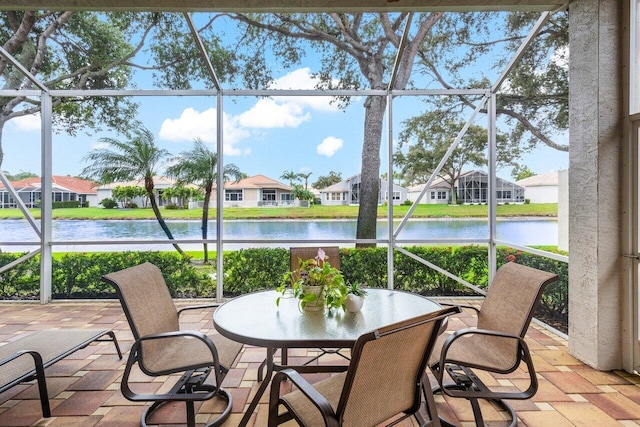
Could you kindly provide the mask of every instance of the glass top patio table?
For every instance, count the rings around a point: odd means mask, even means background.
[[[221,334],[235,341],[261,347],[287,347],[291,348],[328,347],[351,347],[359,336],[374,329],[440,309],[440,305],[422,296],[404,291],[381,289],[368,289],[364,305],[360,312],[354,313],[345,312],[340,309],[334,309],[331,313],[315,312],[302,312],[298,307],[298,300],[294,298],[281,298],[279,306],[276,307],[277,291],[265,291],[243,295],[222,304],[214,313],[214,326]]]
[[[298,300],[294,298],[282,298],[276,307],[277,291],[264,291],[242,295],[224,303],[216,309],[213,315],[214,326],[219,333],[228,338],[241,343],[266,348],[267,352],[265,361],[266,371],[264,379],[245,413],[240,426],[246,425],[268,385],[273,371],[285,368],[274,364],[273,356],[277,348],[319,348],[324,347],[351,348],[359,336],[374,329],[417,316],[439,310],[441,306],[425,297],[404,291],[383,289],[367,289],[367,296],[360,312],[352,313],[334,309],[331,313],[315,312],[302,312],[298,306]],[[287,366],[302,372],[334,372],[347,369],[343,366]]]

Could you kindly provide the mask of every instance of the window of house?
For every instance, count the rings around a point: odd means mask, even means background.
[[[291,193],[282,193],[281,196],[281,201],[285,202],[286,201],[293,201],[294,199]]]
[[[263,189],[262,192],[262,201],[275,201],[276,199],[276,190],[274,189]]]
[[[335,193],[331,193],[331,200],[338,201],[343,200],[342,197],[342,193],[338,193],[334,192]]]
[[[243,191],[241,190],[225,190],[225,201],[242,201],[243,199]]]
[[[447,191],[432,191],[431,194],[431,199],[434,200],[446,200],[448,199],[448,195]]]

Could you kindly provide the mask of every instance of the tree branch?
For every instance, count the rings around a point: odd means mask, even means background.
[[[513,118],[523,125],[522,126],[542,142],[546,145],[557,150],[568,152],[569,148],[568,145],[556,143],[540,131],[532,122],[522,115],[513,110],[504,108],[495,110],[497,114],[503,114]],[[420,52],[420,56],[423,62],[442,86],[446,89],[451,89],[454,87],[447,83],[432,63],[427,59],[423,52]],[[476,105],[465,97],[458,94],[458,99],[465,105],[471,108],[475,109]],[[486,110],[482,110],[482,112],[486,112]]]
[[[4,43],[3,48],[12,55],[25,43],[28,38],[29,34],[35,23],[35,12],[31,11],[26,11],[19,25],[12,36]],[[0,75],[4,74],[8,60],[2,56],[0,59]],[[17,18],[16,12],[9,12],[10,17]],[[16,24],[11,18],[12,26]]]

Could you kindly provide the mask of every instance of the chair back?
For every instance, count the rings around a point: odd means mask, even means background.
[[[135,339],[152,334],[175,331],[179,331],[179,321],[177,311],[170,294],[163,276],[159,268],[149,262],[103,276],[103,281],[113,285],[115,289]],[[161,361],[163,357],[163,348],[166,343],[161,340],[143,342],[140,353],[144,355],[145,366],[153,366],[155,361]]]
[[[295,272],[299,269],[301,262],[309,259],[313,259],[317,257],[319,247],[290,247],[290,271]],[[339,247],[335,246],[336,247],[321,247],[325,253],[325,261],[329,263],[333,267],[339,270],[341,269],[339,251]],[[294,276],[294,280],[298,278]]]
[[[441,325],[446,316],[460,312],[459,307],[450,307],[439,311],[417,317],[379,329],[361,336],[356,342],[352,351],[352,360],[349,367],[336,413],[342,426],[351,426],[376,425],[400,413],[412,414],[419,409],[421,400],[420,391],[421,382],[428,359],[434,345]]]
[[[557,280],[558,275],[512,262],[508,262],[498,269],[479,312],[477,325],[478,329],[486,329],[508,333],[524,337],[536,308],[546,285]]]
[[[297,270],[300,266],[301,261],[316,258],[319,247],[290,247],[290,265],[291,271]],[[321,247],[325,253],[325,261],[329,263],[333,268],[340,269],[339,247],[335,246],[336,247]]]
[[[509,262],[498,269],[479,312],[477,324],[478,329],[483,329],[510,334],[524,338],[543,291],[547,284],[557,280],[558,275],[515,263]],[[518,340],[501,338],[496,336],[477,335],[469,338],[473,343],[471,347],[477,349],[478,353],[460,354],[456,356],[468,365],[505,373],[510,372],[517,368],[520,362],[522,354],[519,350]]]

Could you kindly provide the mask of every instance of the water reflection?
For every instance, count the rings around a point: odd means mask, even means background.
[[[222,229],[226,240],[331,240],[354,239],[356,232],[356,220],[268,220],[266,221],[225,221]],[[82,241],[105,240],[162,240],[167,238],[156,220],[55,220],[53,224],[53,240],[67,241],[76,240]],[[398,237],[407,240],[422,239],[488,239],[488,224],[486,220],[438,219],[440,220],[410,220]],[[497,221],[497,238],[503,240],[522,245],[557,245],[558,224],[556,220],[542,219],[518,219]],[[0,220],[0,242],[38,241],[37,237],[25,220]],[[201,239],[200,221],[166,221],[176,239]],[[378,221],[378,239],[384,239],[388,237],[387,221]],[[215,222],[211,221],[209,228],[209,239],[216,239]],[[79,246],[80,250],[88,250],[87,247]],[[11,246],[6,246],[3,250],[10,250]]]

